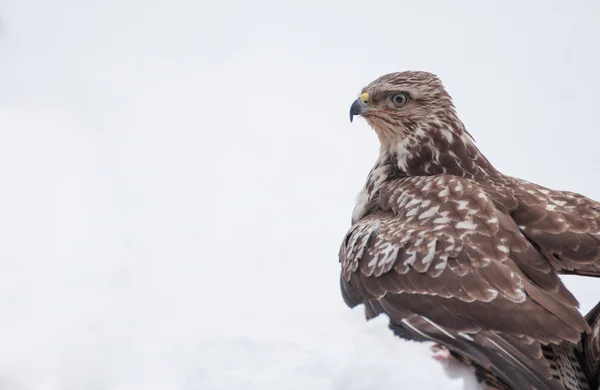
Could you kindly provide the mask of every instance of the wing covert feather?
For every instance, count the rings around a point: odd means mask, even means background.
[[[532,369],[542,364],[540,344],[560,343],[566,340],[578,342],[581,332],[588,331],[589,327],[577,309],[577,302],[564,286],[547,260],[522,233],[522,229],[478,186],[469,180],[447,175],[399,178],[385,184],[380,191],[378,209],[364,216],[353,225],[340,248],[340,260],[342,267],[342,284],[346,284],[365,301],[374,302],[369,307],[373,315],[386,312],[394,326],[407,326],[407,318],[425,318],[436,330],[456,339],[469,336],[472,342],[493,344],[516,362],[528,357]],[[542,213],[534,211],[526,215],[538,225],[543,223]],[[417,327],[406,332],[431,334],[432,330],[421,329]],[[570,250],[577,250],[577,245],[569,245]],[[585,227],[581,221],[576,221],[578,227]]]

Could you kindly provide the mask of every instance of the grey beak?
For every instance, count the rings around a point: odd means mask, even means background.
[[[367,112],[368,111],[368,107],[358,98],[352,104],[350,110],[350,120],[352,123],[354,115],[361,115]]]

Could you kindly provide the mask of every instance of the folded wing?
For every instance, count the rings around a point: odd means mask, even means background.
[[[493,372],[512,387],[534,386],[539,389],[562,389],[552,378],[547,361],[543,357],[541,345],[578,342],[582,333],[590,328],[577,310],[578,303],[566,289],[547,260],[522,233],[515,221],[506,213],[500,210],[482,189],[470,181],[453,176],[439,176],[409,177],[391,181],[382,188],[379,198],[379,211],[372,212],[354,224],[346,236],[340,250],[342,292],[347,304],[351,306],[364,303],[369,317],[384,313],[390,317],[392,329],[402,337],[440,342],[461,353]]]
[[[509,212],[519,226],[524,235],[546,256],[551,264],[561,273],[569,273],[593,276],[600,276],[600,203],[581,195],[573,192],[551,190],[520,179],[513,179],[512,190],[517,206]]]

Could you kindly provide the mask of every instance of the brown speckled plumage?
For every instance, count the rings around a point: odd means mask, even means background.
[[[553,190],[499,173],[480,152],[457,115],[450,97],[436,76],[424,72],[403,72],[383,76],[362,89],[368,98],[360,113],[374,129],[381,143],[380,155],[369,175],[353,214],[352,225],[340,248],[342,293],[349,307],[364,303],[368,319],[385,312],[391,319],[390,327],[401,337],[420,341],[431,340],[442,344],[456,355],[477,367],[478,375],[511,389],[589,389],[588,382],[576,356],[587,356],[586,371],[591,378],[598,369],[600,337],[584,339],[583,348],[580,342],[582,335],[590,334],[590,327],[578,310],[578,302],[558,278],[560,273],[600,276],[600,204],[579,194]],[[409,95],[409,103],[398,106],[393,98],[398,92]]]

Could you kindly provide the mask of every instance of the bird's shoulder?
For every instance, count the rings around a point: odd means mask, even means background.
[[[381,275],[395,268],[396,272],[403,274],[410,270],[436,277],[448,268],[454,273],[464,275],[472,269],[486,266],[492,262],[501,263],[507,259],[511,249],[520,249],[524,244],[516,226],[497,210],[490,198],[477,184],[469,180],[451,175],[443,175],[407,177],[390,180],[380,187],[376,209],[355,222],[346,235],[340,250],[343,272],[347,276],[360,266],[365,275]]]

